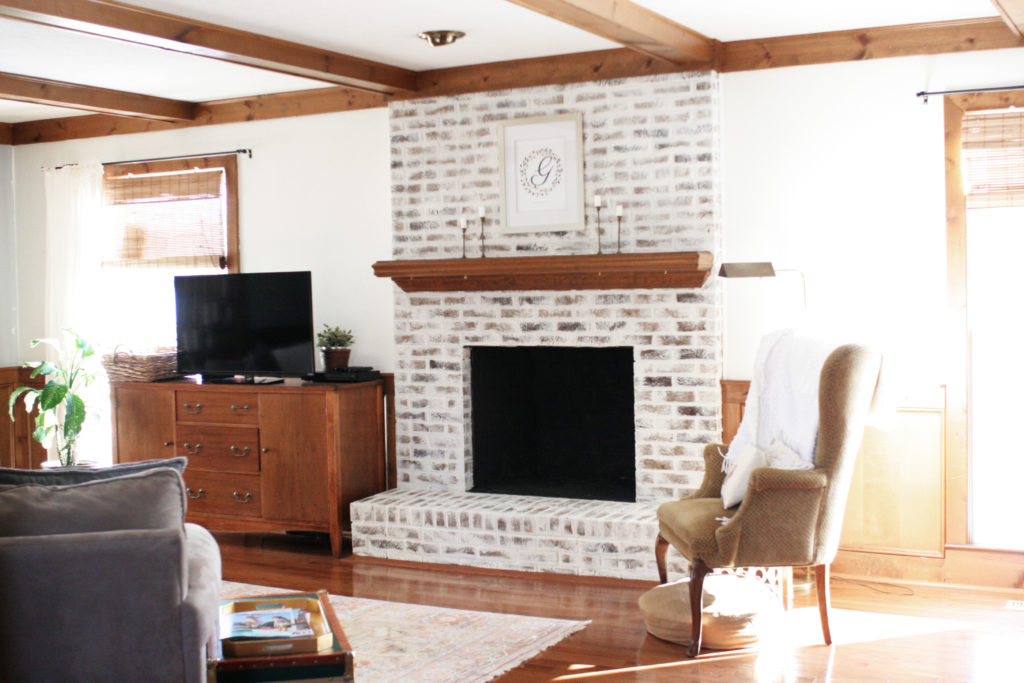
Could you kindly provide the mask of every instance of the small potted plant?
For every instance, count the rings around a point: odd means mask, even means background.
[[[55,364],[47,361],[25,364],[34,368],[30,377],[45,376],[47,381],[43,388],[20,386],[12,391],[9,401],[9,416],[14,419],[14,407],[18,397],[24,394],[25,411],[31,414],[34,408],[38,408],[32,437],[45,446],[52,446],[56,449],[60,466],[69,467],[77,464],[77,440],[82,430],[88,409],[81,393],[96,379],[97,373],[92,362],[95,352],[91,345],[70,329],[63,329],[64,338],[60,340],[49,339],[31,340],[32,348],[40,344],[49,345],[58,351],[59,357]]]
[[[354,341],[354,336],[350,330],[330,326],[325,323],[323,329],[317,333],[317,343],[321,350],[324,363],[324,369],[328,372],[349,367],[350,347]]]

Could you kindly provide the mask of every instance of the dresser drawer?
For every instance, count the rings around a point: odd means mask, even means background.
[[[188,502],[188,512],[199,514],[207,513],[251,517],[259,517],[261,513],[260,486],[260,475],[205,472],[194,472],[186,469],[184,476],[187,488]]]
[[[177,455],[188,457],[188,469],[211,470],[218,472],[259,473],[259,430],[255,427],[237,427],[202,425],[182,425],[177,426]]]
[[[176,396],[176,422],[197,423],[215,423],[257,425],[259,421],[259,395],[254,392],[227,393],[206,391],[197,392],[191,391],[177,391]]]

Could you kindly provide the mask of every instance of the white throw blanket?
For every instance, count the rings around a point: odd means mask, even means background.
[[[827,357],[837,346],[812,335],[788,329],[767,334],[760,342],[742,421],[725,457],[723,469],[728,471],[737,454],[749,443],[765,451],[776,439],[785,444],[808,462],[813,462],[819,422],[818,391],[821,370]]]

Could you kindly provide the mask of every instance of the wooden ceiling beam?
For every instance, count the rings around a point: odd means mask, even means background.
[[[727,72],[896,57],[1018,47],[1024,46],[1024,41],[1010,30],[999,17],[979,19],[915,24],[727,42],[719,44],[717,71]]]
[[[1024,0],[992,0],[993,4],[1009,28],[1020,37],[1024,38]]]
[[[313,47],[106,0],[0,0],[0,16],[197,56],[353,87],[382,92],[412,90],[415,86],[415,72],[397,67]]]
[[[621,44],[631,50],[678,65],[696,62],[710,62],[714,56],[714,41],[653,11],[627,0],[507,0],[512,3]]]
[[[689,71],[705,71],[711,68],[711,63],[700,62],[678,65],[655,59],[624,48],[492,63],[426,71],[418,73],[418,87],[416,92],[395,94],[389,99],[399,100],[548,85],[595,81]]]
[[[192,120],[196,114],[196,104],[189,102],[44,79],[0,72],[0,99],[4,99],[111,114],[167,121],[179,121]]]
[[[9,145],[13,144],[13,124],[4,123],[0,123],[0,145]]]
[[[387,95],[342,87],[330,87],[319,89],[223,100],[197,104],[195,118],[187,121],[162,121],[106,115],[88,115],[32,121],[13,124],[10,145],[26,144],[125,134],[170,130],[200,126],[310,115],[387,106]]]

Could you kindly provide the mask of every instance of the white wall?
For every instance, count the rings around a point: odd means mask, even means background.
[[[386,108],[323,115],[201,127],[191,129],[19,146],[14,149],[18,278],[20,288],[19,349],[28,349],[28,340],[40,333],[43,319],[41,313],[45,207],[41,167],[91,160],[104,162],[252,148],[253,158],[239,157],[241,271],[311,270],[313,274],[314,321],[317,329],[325,322],[351,328],[357,336],[350,363],[393,370],[392,281],[373,277],[371,263],[391,257],[389,132]],[[0,212],[0,243],[3,247],[2,217]]]
[[[1024,71],[1024,50],[1006,50],[722,74],[723,260],[728,261],[772,261],[777,268],[799,269],[807,279],[807,320],[847,337],[860,337],[884,346],[905,380],[934,384],[942,381],[940,360],[946,329],[944,154],[942,97],[933,97],[927,105],[914,95],[919,91],[1020,85]],[[800,316],[799,274],[788,273],[775,279],[725,281],[725,378],[749,378],[759,333],[791,323]]]
[[[20,358],[17,347],[17,282],[16,241],[14,221],[13,148],[7,145],[0,145],[0,366],[18,365]]]

